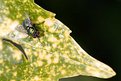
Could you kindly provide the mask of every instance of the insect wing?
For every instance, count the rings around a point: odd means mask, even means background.
[[[27,34],[27,30],[21,25],[20,25],[16,27],[16,30],[23,33]]]

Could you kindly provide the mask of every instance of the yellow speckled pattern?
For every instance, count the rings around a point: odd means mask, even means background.
[[[71,31],[70,29],[54,17],[56,15],[53,13],[45,10],[39,6],[35,4],[33,0],[0,0],[0,80],[3,81],[57,81],[61,78],[66,78],[80,75],[91,76],[102,78],[108,78],[112,77],[117,74],[107,65],[97,60],[86,53],[77,43],[70,35]],[[31,21],[38,24],[37,26],[40,33],[40,38],[34,38],[30,36],[29,37],[27,33],[21,31],[23,30],[19,28],[19,27],[26,18],[25,14],[26,14],[30,17]],[[7,39],[19,45],[21,45],[26,54],[28,58],[28,60],[24,58],[23,52],[20,50],[14,45],[10,42],[2,39]]]

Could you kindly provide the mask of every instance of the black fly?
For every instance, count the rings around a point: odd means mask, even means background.
[[[30,18],[26,15],[27,16],[25,20],[23,21],[21,25],[17,26],[16,29],[17,31],[22,32],[28,34],[28,35],[33,37],[34,38],[39,38],[40,36],[40,32],[37,28],[36,24],[33,24]],[[7,39],[3,39],[3,40],[11,43],[19,49],[23,54],[28,61],[28,58],[24,50],[21,45],[18,44],[11,41]]]
[[[32,36],[34,38],[39,38],[40,37],[40,33],[37,29],[35,25],[35,24],[32,23],[29,17],[27,17],[23,22],[22,24],[25,30],[27,30],[28,35]]]

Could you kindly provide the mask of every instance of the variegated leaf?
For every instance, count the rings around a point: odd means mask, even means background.
[[[54,17],[56,15],[53,13],[45,10],[36,4],[35,4],[33,0],[0,0],[0,80],[5,81],[57,81],[61,78],[66,78],[80,75],[91,76],[102,78],[109,78],[115,75],[116,73],[107,65],[95,59],[86,53],[72,37],[70,36],[71,30],[66,26]],[[40,38],[32,38],[34,37],[28,35],[26,29],[22,28],[22,23],[26,18],[25,14],[27,14],[30,18],[33,23],[37,24],[38,30],[40,33]],[[26,60],[25,55],[27,55],[27,59]]]

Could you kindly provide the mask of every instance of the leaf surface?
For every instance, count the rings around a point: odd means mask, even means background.
[[[87,54],[71,36],[70,37],[71,30],[61,22],[55,18],[55,14],[46,10],[45,10],[36,4],[35,4],[33,0],[0,0],[0,80],[5,81],[53,81],[57,81],[61,78],[66,78],[80,75],[91,76],[102,78],[109,78],[115,75],[116,73],[107,65],[99,61]],[[40,33],[40,37],[38,38],[34,38],[26,33],[24,32],[26,31],[22,26],[23,21],[26,19],[26,15],[28,15],[32,22],[33,23],[37,25],[37,28]],[[28,60],[26,59],[25,54],[27,55]]]

